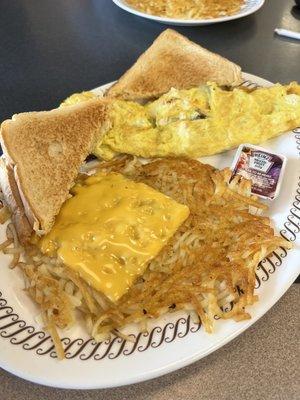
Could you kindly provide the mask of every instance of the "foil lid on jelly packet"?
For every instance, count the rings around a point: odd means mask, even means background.
[[[232,170],[232,178],[237,175],[241,176],[252,181],[251,193],[263,198],[273,200],[278,196],[280,189],[286,163],[286,157],[282,155],[274,153],[260,147],[254,146],[250,144],[241,144],[238,149],[231,168]]]

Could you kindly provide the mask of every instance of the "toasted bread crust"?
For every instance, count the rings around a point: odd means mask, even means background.
[[[16,229],[18,233],[18,238],[22,244],[26,244],[29,240],[31,236],[33,230],[26,216],[22,201],[19,194],[18,188],[16,182],[14,178],[14,171],[11,165],[6,164],[4,159],[0,157],[0,183],[5,202],[5,203],[9,208],[11,212],[12,216],[12,220]]]
[[[50,111],[24,113],[13,116],[11,120],[4,121],[1,126],[1,142],[6,162],[13,170],[15,183],[18,189],[24,212],[34,231],[41,230],[46,233],[50,230],[63,203],[69,195],[69,190],[73,184],[81,165],[95,144],[106,130],[108,122],[107,116],[108,110],[108,101],[101,99],[93,99],[76,105]]]
[[[140,56],[136,62],[107,92],[107,96],[112,97],[117,97],[130,100],[148,99],[158,97],[164,93],[168,92],[172,87],[179,89],[186,89],[204,84],[209,81],[213,81],[220,85],[236,85],[241,83],[241,68],[237,65],[226,59],[205,49],[173,30],[168,29],[163,32],[145,52]]]

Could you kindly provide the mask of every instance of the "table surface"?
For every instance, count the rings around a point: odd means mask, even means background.
[[[73,92],[87,90],[117,79],[167,26],[128,14],[114,5],[111,0],[42,0],[1,0],[0,5],[0,33],[1,43],[0,82],[0,121],[18,112],[55,108],[59,102]],[[294,285],[280,303],[261,320],[239,338],[205,359],[185,369],[152,382],[107,391],[87,392],[61,391],[35,386],[20,380],[2,371],[0,375],[1,390],[4,398],[15,399],[80,399],[143,399],[184,398],[183,387],[190,387],[190,398],[213,399],[235,399],[242,395],[242,399],[296,399],[297,383],[296,379],[297,359],[297,335],[296,324],[299,320],[299,307],[297,303],[300,286]],[[255,14],[236,21],[201,27],[176,27],[177,30],[196,42],[240,64],[243,70],[275,82],[287,82],[299,79],[300,67],[300,43],[294,40],[282,38],[274,34],[274,28],[279,27],[300,31],[300,11],[294,5],[293,0],[266,0],[264,7]]]

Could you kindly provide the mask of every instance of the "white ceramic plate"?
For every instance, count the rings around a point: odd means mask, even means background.
[[[207,25],[222,22],[228,21],[244,17],[253,13],[260,9],[264,5],[265,0],[246,0],[245,3],[239,11],[233,15],[216,18],[206,19],[177,19],[161,17],[149,14],[139,11],[131,6],[124,0],[112,0],[115,4],[124,10],[129,12],[135,15],[169,25],[186,26],[194,26]]]
[[[241,322],[227,321],[217,321],[215,334],[207,334],[184,313],[170,314],[155,322],[149,334],[138,334],[135,344],[115,337],[111,342],[96,343],[90,339],[81,326],[63,333],[67,359],[58,362],[50,336],[43,331],[36,321],[38,309],[22,290],[24,285],[21,273],[17,270],[9,270],[8,266],[9,256],[0,254],[1,269],[0,292],[0,366],[5,369],[21,377],[39,383],[64,388],[99,388],[119,386],[142,381],[162,375],[180,368],[202,358],[221,347],[244,331],[273,306],[295,280],[300,271],[300,165],[299,161],[300,137],[300,128],[262,144],[266,148],[286,155],[288,159],[286,171],[280,196],[272,203],[269,213],[278,231],[296,246],[290,251],[279,249],[259,265],[257,272],[256,285],[260,300],[257,304],[248,308],[252,316],[251,320]],[[231,165],[235,150],[207,158],[201,160],[220,168]],[[270,82],[245,73],[244,78],[259,85],[270,85]],[[0,227],[0,240],[4,239],[4,227]],[[109,85],[94,90],[99,93]],[[131,334],[137,334],[131,327]]]

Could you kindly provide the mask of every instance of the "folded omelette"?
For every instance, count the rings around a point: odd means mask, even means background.
[[[242,143],[259,144],[282,133],[300,126],[300,85],[294,82],[285,86],[278,84],[271,87],[251,90],[240,87],[230,90],[219,87],[214,83],[209,83],[200,87],[184,90],[173,89],[156,100],[143,105],[136,102],[121,100],[113,100],[110,115],[112,126],[101,141],[96,145],[93,152],[96,156],[109,160],[119,153],[125,153],[147,158],[173,156],[184,156],[194,158],[211,155],[233,148]]]

